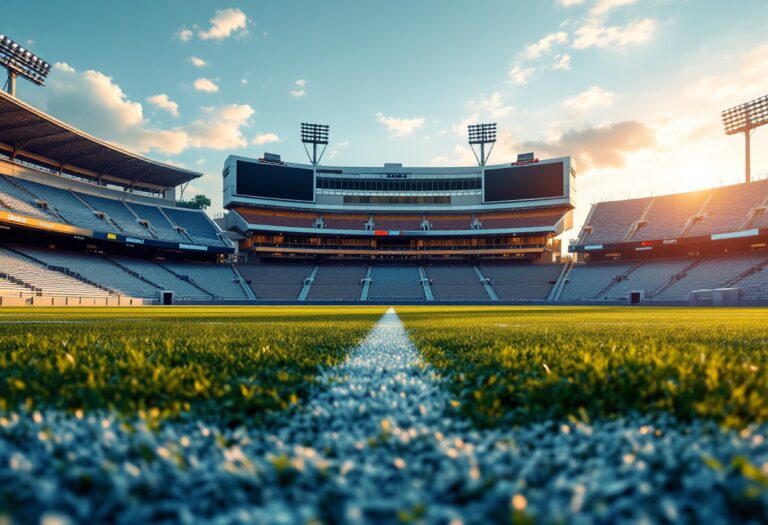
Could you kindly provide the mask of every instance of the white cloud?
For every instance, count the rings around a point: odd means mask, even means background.
[[[210,93],[215,93],[219,91],[218,85],[213,81],[207,78],[199,78],[194,81],[194,88],[199,91]]]
[[[240,9],[234,8],[227,8],[229,9],[217,10],[213,18],[210,19],[211,26],[208,30],[198,32],[199,38],[203,40],[213,39],[220,40],[233,35],[241,36],[247,33],[247,17]]]
[[[421,117],[411,118],[399,118],[386,116],[379,112],[375,114],[375,119],[386,126],[387,130],[394,136],[399,137],[403,137],[411,134],[424,125],[425,119]]]
[[[180,115],[177,103],[169,99],[169,97],[165,94],[159,94],[148,97],[147,100],[148,102],[158,108],[165,111],[177,119]]]
[[[565,7],[569,7],[582,4],[585,0],[558,0],[559,4]]]
[[[295,85],[302,88],[306,86],[307,85],[307,81],[304,79],[299,79],[294,82]]]
[[[130,149],[143,153],[153,150],[168,154],[178,154],[187,147],[187,137],[183,128],[159,129],[144,117],[142,103],[130,100],[112,78],[98,71],[90,70],[79,72],[65,63],[56,63],[53,68],[49,77],[48,87],[44,92],[46,110],[64,121],[70,122],[90,133]]]
[[[195,147],[219,150],[242,148],[247,146],[248,142],[244,136],[241,129],[247,125],[254,113],[253,108],[246,104],[229,104],[202,108],[205,118],[193,121],[187,128],[189,136],[190,146]]]
[[[657,26],[657,20],[650,18],[646,18],[632,21],[625,26],[605,26],[599,20],[593,19],[588,20],[585,25],[576,30],[576,37],[573,44],[574,49],[585,49],[593,47],[604,48],[609,47],[618,48],[645,43],[653,37]]]
[[[563,44],[567,42],[568,38],[568,34],[565,32],[558,32],[554,33],[551,33],[542,38],[537,42],[526,47],[525,54],[526,58],[530,59],[534,59],[549,51],[554,44]]]
[[[206,61],[198,57],[192,56],[193,57],[189,57],[189,61],[196,67],[200,68],[204,67],[208,65]]]
[[[594,86],[581,93],[563,102],[561,106],[583,112],[598,107],[604,107],[612,105],[616,98],[616,94],[606,90],[598,86]]]
[[[515,109],[513,106],[508,105],[504,105],[503,98],[499,92],[494,92],[488,99],[480,100],[479,101],[473,100],[469,101],[469,106],[477,109],[487,114],[492,118],[496,119],[505,117]],[[477,119],[478,115],[476,113],[473,118]]]
[[[224,150],[246,147],[249,143],[243,134],[243,128],[249,124],[254,111],[249,105],[230,104],[202,108],[202,117],[185,126],[163,129],[153,125],[144,115],[141,103],[130,100],[112,78],[93,70],[79,72],[63,62],[54,66],[49,77],[48,89],[44,90],[44,105],[47,111],[97,136],[114,142],[129,149],[143,153],[155,151],[170,155],[178,154],[190,148],[204,148]],[[153,104],[159,107],[159,103],[171,109],[173,103],[161,94],[151,98]]]
[[[702,79],[693,90],[693,94],[700,98],[715,101],[730,100],[736,103],[741,103],[745,99],[762,95],[765,90],[765,79],[768,75],[768,42],[751,50],[742,56],[736,72],[723,76],[712,76]]]
[[[563,134],[555,141],[535,141],[522,144],[523,150],[534,151],[543,156],[573,155],[577,161],[577,166],[581,173],[594,169],[607,168],[623,168],[626,164],[627,156],[632,153],[654,147],[656,143],[656,136],[653,130],[643,123],[634,121],[627,121],[614,123],[607,125],[577,130],[570,130]]]
[[[256,145],[262,145],[277,142],[281,140],[277,134],[270,132],[266,133],[258,134],[252,139],[251,144]]]
[[[181,28],[177,33],[177,37],[180,41],[185,42],[186,42],[190,41],[194,34],[192,30],[184,28]]]
[[[526,84],[535,70],[533,67],[529,68],[522,68],[519,66],[514,66],[508,73],[508,77],[510,82],[517,84]]]
[[[638,0],[598,0],[589,12],[594,17],[602,17],[608,14],[612,10],[616,8],[636,3]]]
[[[248,85],[248,80],[244,78],[243,77],[240,81],[241,85],[246,86]]]
[[[571,68],[570,64],[571,58],[570,54],[564,53],[564,54],[556,56],[552,68],[556,70],[570,70]]]
[[[291,90],[290,93],[293,97],[299,98],[304,96],[305,94],[305,90]]]

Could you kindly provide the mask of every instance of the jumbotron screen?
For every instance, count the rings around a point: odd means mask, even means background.
[[[314,201],[314,173],[313,169],[297,168],[280,165],[241,161],[237,161],[236,193],[242,196],[310,202]]]
[[[484,202],[501,202],[522,200],[564,197],[565,192],[564,185],[564,162],[553,162],[484,170]]]

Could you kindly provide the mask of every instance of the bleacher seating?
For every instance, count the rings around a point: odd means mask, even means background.
[[[21,179],[16,181],[37,198],[46,201],[50,207],[54,208],[62,218],[72,225],[102,232],[113,232],[115,228],[106,221],[100,218],[71,192],[66,190]]]
[[[0,175],[0,208],[41,219],[52,220],[53,216],[43,209],[34,203],[32,196],[26,193],[14,184],[13,180],[4,176]]]
[[[139,223],[137,218],[126,205],[122,201],[85,194],[78,195],[93,208],[104,213],[117,224],[120,229],[125,233],[129,235],[143,237],[151,237],[151,234]]]
[[[645,261],[628,274],[625,279],[618,282],[597,299],[616,300],[626,300],[630,291],[645,291],[646,297],[666,283],[675,275],[693,263],[696,259],[685,257],[684,258],[656,259]]]
[[[369,293],[369,299],[380,300],[424,300],[424,294],[423,288],[420,282],[420,275],[417,266],[413,265],[382,265],[378,266],[374,266],[372,272],[372,281]]]
[[[768,180],[725,187],[712,193],[712,197],[706,207],[702,220],[696,223],[690,230],[688,235],[692,236],[709,234],[721,232],[737,231],[744,223],[752,209],[761,205],[768,195]]]
[[[435,300],[470,301],[484,301],[491,300],[473,266],[464,264],[433,264],[425,268]]]
[[[163,262],[163,266],[182,278],[186,277],[200,287],[219,299],[236,300],[249,299],[230,265],[209,263],[175,262]]]
[[[751,299],[764,298],[768,297],[768,264],[760,263],[754,272],[738,281],[732,286],[740,289],[740,296],[746,298]]]
[[[644,219],[645,225],[638,228],[634,234],[628,240],[634,241],[667,239],[680,237],[689,221],[702,206],[709,195],[706,191],[663,196],[654,198],[650,207]]]
[[[422,217],[419,215],[378,215],[374,215],[374,228],[378,230],[419,231],[421,228]]]
[[[552,213],[531,215],[493,214],[478,215],[478,219],[482,225],[482,229],[501,229],[522,228],[541,227],[554,226],[563,215],[562,211]]]
[[[468,215],[429,215],[425,218],[431,225],[432,230],[467,230],[471,229],[472,221],[472,216]]]
[[[592,300],[596,294],[613,282],[615,278],[627,272],[635,263],[631,262],[619,261],[621,262],[600,262],[585,264],[575,264],[569,273],[567,281],[560,297],[561,300]]]
[[[592,230],[584,234],[581,243],[585,245],[622,242],[632,226],[639,219],[649,203],[649,199],[631,199],[633,200],[604,202],[595,204],[588,222],[584,227]]]
[[[244,264],[237,267],[258,299],[274,299],[293,300],[297,299],[306,279],[314,267],[310,265],[283,263],[262,263],[258,264]]]
[[[5,278],[0,275],[0,296],[23,297],[28,297],[34,295],[34,291],[22,285]]]
[[[159,289],[151,284],[136,277],[124,271],[104,257],[95,254],[54,250],[44,248],[16,246],[17,250],[32,258],[50,266],[66,268],[88,280],[101,285],[121,295],[133,297],[154,299],[158,297]]]
[[[109,256],[110,260],[140,275],[153,283],[163,290],[175,292],[177,300],[188,300],[203,301],[212,299],[211,295],[193,285],[189,282],[181,279],[160,264],[150,260],[131,257],[119,256]]]
[[[234,210],[250,224],[264,225],[269,226],[303,228],[312,228],[317,216],[316,214],[303,212],[290,213],[256,208],[237,208]]]
[[[367,266],[363,264],[321,264],[308,293],[307,300],[339,300],[352,301],[359,300],[361,293],[361,280],[365,277]]]
[[[164,208],[164,211],[169,218],[179,226],[183,227],[191,238],[199,243],[214,246],[223,246],[224,244],[218,236],[218,232],[214,224],[202,213],[198,211],[188,210],[184,210],[176,208]]]
[[[366,222],[369,220],[369,216],[360,214],[345,214],[323,213],[323,223],[325,228],[330,229],[360,230],[364,230]]]
[[[654,300],[686,300],[690,292],[695,290],[721,288],[744,272],[766,260],[768,256],[764,254],[754,254],[719,256],[712,256],[704,258],[700,263],[690,269],[682,279],[677,280],[670,286],[654,297]]]
[[[583,245],[615,243],[630,241],[659,240],[733,232],[742,229],[768,227],[768,214],[762,209],[768,202],[768,180],[759,180],[754,182],[732,185],[708,190],[656,197],[596,203],[587,224],[585,224],[579,244]],[[632,235],[628,235],[635,224],[639,225]],[[752,213],[756,208],[763,213]]]
[[[485,264],[480,268],[483,274],[490,279],[500,300],[546,300],[555,282],[562,271],[563,266],[559,264]]]
[[[160,239],[176,242],[189,242],[186,238],[178,232],[172,223],[168,220],[159,207],[131,202],[126,204],[142,219],[148,222],[151,229]]]
[[[21,281],[33,287],[45,296],[104,298],[109,297],[110,292],[92,285],[65,273],[50,269],[45,265],[30,258],[6,248],[0,247],[0,267],[4,272]]]

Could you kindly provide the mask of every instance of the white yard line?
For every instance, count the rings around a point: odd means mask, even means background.
[[[112,416],[86,415],[82,421],[56,412],[0,420],[0,480],[10,484],[20,501],[34,502],[37,509],[52,508],[79,521],[108,521],[96,512],[111,508],[127,524],[176,516],[181,522],[250,523],[306,523],[313,518],[340,523],[393,523],[402,518],[421,516],[428,523],[470,523],[509,522],[510,511],[526,512],[543,522],[699,521],[726,523],[727,478],[701,461],[706,455],[727,465],[735,455],[747,456],[754,465],[768,465],[768,447],[761,428],[743,436],[719,431],[715,425],[704,423],[680,425],[670,418],[631,417],[590,426],[547,421],[516,428],[477,431],[467,422],[445,415],[450,399],[434,369],[423,362],[394,310],[390,309],[341,365],[321,373],[319,387],[301,409],[263,429],[215,429],[192,423],[169,425],[154,433],[140,423],[128,432]],[[61,474],[74,471],[89,475],[90,484],[106,491],[84,496],[71,490],[72,481]],[[67,469],[55,467],[61,463],[62,450],[67,452]],[[743,489],[737,482],[732,496],[742,495]],[[41,429],[51,429],[50,437],[41,437]]]

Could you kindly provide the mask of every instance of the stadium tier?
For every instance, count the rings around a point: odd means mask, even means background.
[[[463,258],[477,256],[523,256],[530,261],[555,261],[560,252],[559,235],[571,227],[574,198],[573,182],[575,174],[567,157],[521,164],[446,168],[410,168],[394,163],[379,167],[329,167],[281,162],[276,155],[265,155],[269,160],[230,156],[223,171],[224,205],[230,212],[226,219],[226,227],[242,237],[239,254],[247,259],[286,256],[309,258],[330,258],[348,256],[360,259],[414,257],[424,259],[439,257]]]

